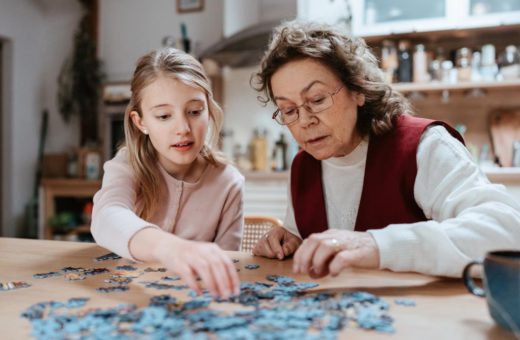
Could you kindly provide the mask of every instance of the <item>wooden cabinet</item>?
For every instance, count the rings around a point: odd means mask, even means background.
[[[40,239],[53,239],[54,234],[52,228],[49,224],[49,218],[57,213],[56,199],[61,198],[83,198],[87,200],[92,200],[93,196],[101,188],[101,181],[97,180],[69,179],[43,179],[40,188],[39,230],[38,235]],[[89,232],[89,226],[85,225],[76,226],[78,232]]]

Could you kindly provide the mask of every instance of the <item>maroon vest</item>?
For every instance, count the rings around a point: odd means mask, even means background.
[[[396,121],[391,131],[379,136],[371,135],[368,148],[362,193],[355,227],[355,231],[365,231],[369,229],[379,229],[395,223],[410,223],[427,220],[424,214],[416,202],[414,195],[414,186],[417,170],[416,153],[421,136],[427,127],[431,125],[442,125],[456,138],[464,144],[463,140],[458,132],[443,122],[414,117],[407,115],[401,115]],[[322,185],[322,176],[321,163],[303,150],[293,160],[291,171],[291,193],[296,223],[301,236],[306,239],[310,234],[328,230],[328,225]]]

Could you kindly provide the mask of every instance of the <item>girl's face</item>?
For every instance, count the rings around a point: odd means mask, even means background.
[[[178,179],[186,179],[190,173],[196,170],[197,165],[203,163],[199,153],[204,145],[209,123],[209,113],[206,95],[202,90],[188,85],[178,80],[164,76],[159,76],[156,80],[143,89],[141,106],[142,118],[134,110],[131,115],[134,124],[144,133],[148,135],[153,146],[157,151],[160,164],[165,168],[168,173]]]
[[[298,120],[288,125],[290,132],[301,147],[315,158],[319,160],[347,155],[354,150],[361,140],[361,135],[356,131],[357,113],[358,107],[364,105],[364,96],[348,90],[342,83],[339,77],[323,64],[310,58],[289,62],[278,69],[271,78],[271,86],[275,103],[280,110],[288,112],[298,112],[299,116]],[[303,104],[321,103],[326,97],[331,106],[317,113],[308,112]]]

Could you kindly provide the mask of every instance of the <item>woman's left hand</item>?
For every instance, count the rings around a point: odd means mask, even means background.
[[[307,239],[305,239],[294,255],[293,272],[307,274],[314,278],[320,278],[330,274],[334,276],[338,275],[344,268],[353,267],[374,269],[379,267],[379,250],[375,241],[370,233],[331,229],[324,232],[310,235]]]

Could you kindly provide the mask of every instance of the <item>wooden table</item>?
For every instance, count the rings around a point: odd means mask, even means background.
[[[362,290],[378,295],[390,303],[390,315],[395,318],[394,326],[397,331],[393,334],[386,334],[346,327],[339,338],[352,339],[502,339],[514,339],[513,334],[503,330],[496,326],[488,313],[485,301],[469,294],[460,279],[445,279],[410,273],[394,273],[386,271],[348,270],[337,277],[315,280],[303,276],[293,275],[291,271],[292,260],[281,261],[258,258],[241,252],[229,252],[230,257],[241,260],[236,264],[240,269],[239,275],[243,281],[264,281],[267,274],[289,275],[299,281],[315,281],[321,285],[312,291]],[[63,267],[69,266],[89,268],[96,267],[105,267],[112,268],[116,265],[127,264],[125,259],[103,262],[94,262],[93,258],[107,253],[107,250],[90,243],[0,238],[0,282],[13,281],[25,281],[31,283],[32,287],[0,292],[0,326],[2,339],[29,339],[31,328],[29,321],[19,315],[34,303],[52,300],[63,301],[73,297],[90,297],[87,307],[113,307],[121,303],[135,303],[140,307],[148,305],[150,297],[161,294],[179,295],[185,298],[185,293],[171,290],[163,291],[145,288],[140,283],[131,283],[129,292],[105,294],[97,293],[94,288],[108,285],[102,282],[109,274],[93,276],[81,281],[66,281],[62,276],[44,279],[33,279],[32,274],[59,270]],[[395,298],[411,298],[417,303],[414,308],[394,304]],[[159,279],[165,273],[146,273],[146,280]],[[248,263],[257,263],[261,268],[254,270],[246,270],[242,267]],[[149,265],[137,265],[143,268]]]

